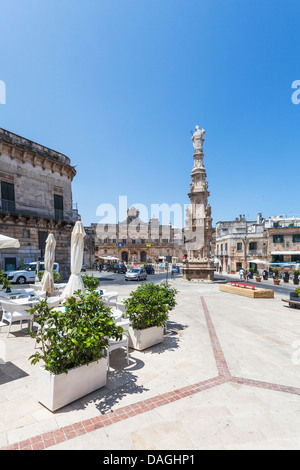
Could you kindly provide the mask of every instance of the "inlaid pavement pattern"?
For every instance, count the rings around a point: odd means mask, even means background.
[[[111,450],[238,449],[300,449],[300,356],[295,348],[300,339],[300,311],[283,307],[280,296],[275,295],[275,299],[251,299],[220,292],[217,284],[185,282],[179,279],[172,281],[179,291],[177,308],[171,312],[168,330],[163,343],[143,352],[131,351],[129,367],[124,360],[125,354],[119,349],[113,357],[107,386],[55,413],[50,413],[36,401],[36,368],[19,363],[22,374],[15,380],[3,382],[0,388],[0,442],[3,450],[107,449]],[[18,355],[25,355],[32,346],[32,340],[21,334],[6,340],[7,347],[12,347],[13,341],[17,341]],[[14,367],[18,365],[15,355]]]

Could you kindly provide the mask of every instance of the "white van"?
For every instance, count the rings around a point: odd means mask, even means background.
[[[30,283],[34,283],[37,267],[37,262],[33,262],[28,265],[24,270],[9,271],[5,273],[9,282],[14,283],[21,284]],[[39,262],[39,271],[44,272],[45,268],[44,262]],[[58,263],[54,263],[53,267],[53,271],[55,271],[59,273],[59,265]]]

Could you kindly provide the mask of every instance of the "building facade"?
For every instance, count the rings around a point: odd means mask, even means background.
[[[63,277],[68,275],[70,267],[70,242],[72,229],[78,216],[77,210],[73,208],[72,195],[72,181],[77,172],[71,164],[70,159],[64,155],[6,130],[0,128],[0,233],[16,238],[20,241],[20,249],[8,250],[1,250],[0,255],[1,270],[13,270],[23,264],[43,259],[46,239],[51,230],[56,238],[56,260],[60,265],[60,270]]]
[[[280,263],[282,266],[295,263],[300,264],[300,217],[289,217],[282,215],[278,215],[266,220],[265,226],[266,226],[268,234],[268,261],[271,263]]]
[[[110,256],[115,258],[122,262],[129,263],[153,263],[157,261],[173,263],[181,263],[183,258],[186,254],[183,231],[182,229],[177,229],[169,225],[163,225],[159,224],[159,220],[153,217],[147,222],[140,219],[138,210],[133,207],[127,211],[127,219],[117,224],[93,224],[89,227],[85,227],[86,234],[85,243],[84,264],[88,267],[92,267],[95,262],[100,261]]]
[[[233,221],[219,221],[216,225],[216,234],[215,251],[216,263],[222,272],[232,272],[239,271],[241,268],[248,269],[250,265],[250,260],[257,259],[267,260],[267,232],[264,226],[264,220],[259,212],[257,220],[247,221],[244,215],[241,215]]]
[[[274,216],[267,219],[263,218],[261,213],[259,213],[256,221],[247,221],[244,215],[241,215],[233,221],[220,221],[216,225],[215,261],[217,266],[220,267],[222,272],[227,272],[238,271],[242,268],[249,269],[250,266],[257,270],[258,264],[254,260],[260,260],[266,263],[270,267],[279,267],[283,270],[295,267],[300,263],[300,217],[296,217]]]

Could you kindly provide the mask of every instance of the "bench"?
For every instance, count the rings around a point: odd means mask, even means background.
[[[284,302],[285,302],[289,303],[289,307],[290,306],[293,308],[297,308],[298,305],[300,308],[300,301],[295,301],[284,299],[281,300]]]
[[[220,285],[219,289],[220,291],[235,294],[244,296],[252,298],[274,298],[274,290],[270,289],[263,289],[250,285],[238,283],[227,283],[229,284]]]
[[[256,289],[254,285],[252,285],[236,282],[230,282],[229,284],[233,286],[244,288],[255,290]]]

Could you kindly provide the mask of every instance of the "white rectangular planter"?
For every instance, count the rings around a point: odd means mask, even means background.
[[[88,365],[80,366],[70,370],[66,373],[56,375],[46,371],[42,366],[39,370],[38,385],[38,401],[51,411],[54,411],[102,387],[106,385],[107,377],[107,358],[102,358],[97,361],[93,362]]]
[[[129,347],[139,350],[143,350],[150,347],[163,341],[164,335],[164,327],[152,327],[141,330],[136,330],[129,326]]]

